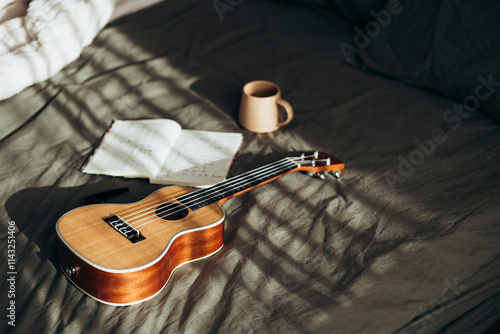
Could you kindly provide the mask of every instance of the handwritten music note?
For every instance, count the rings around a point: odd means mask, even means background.
[[[209,185],[224,180],[233,158],[242,141],[242,135],[237,133],[190,130],[183,130],[176,121],[161,119],[154,120],[115,121],[104,137],[101,144],[82,171],[86,173],[130,177],[148,177],[152,183],[190,185]]]
[[[224,179],[230,166],[233,157],[235,152],[242,142],[232,133],[228,133],[201,131],[183,130],[175,146],[171,152],[164,169],[158,174],[162,177],[174,178],[182,183],[187,181],[196,182],[206,182],[206,184],[212,184]]]

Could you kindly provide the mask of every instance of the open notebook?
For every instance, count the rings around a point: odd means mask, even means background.
[[[103,138],[100,145],[82,168],[84,173],[120,176],[130,178],[149,178],[151,183],[199,186],[211,185],[224,180],[234,157],[242,142],[242,135],[238,133],[189,130],[183,130],[176,121],[165,119],[151,119],[149,120],[115,120]]]

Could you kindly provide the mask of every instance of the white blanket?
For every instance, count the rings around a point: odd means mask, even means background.
[[[80,55],[82,48],[89,44],[109,20],[114,10],[114,0],[40,0],[24,1],[0,0],[0,63],[0,100],[5,99],[19,92],[26,87],[49,78]]]

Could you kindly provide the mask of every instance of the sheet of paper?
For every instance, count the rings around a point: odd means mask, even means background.
[[[126,121],[115,121],[109,131],[104,137],[100,146],[82,171],[86,173],[111,175],[129,177],[150,177],[156,175],[176,141],[181,131],[180,125],[175,121],[164,119],[152,119],[150,120]]]
[[[165,165],[161,168],[158,174],[151,182],[164,184],[173,183],[181,185],[210,185],[224,180],[226,176],[234,155],[240,146],[242,141],[242,135],[239,133],[233,133],[215,132],[191,130],[183,130],[181,133],[175,146],[170,153]]]

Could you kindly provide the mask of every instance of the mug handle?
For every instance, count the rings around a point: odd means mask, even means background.
[[[276,103],[285,109],[287,116],[286,120],[282,121],[278,123],[278,127],[280,127],[287,124],[292,120],[293,116],[293,109],[291,105],[286,101],[282,99],[278,99],[277,101],[276,99]]]

